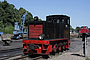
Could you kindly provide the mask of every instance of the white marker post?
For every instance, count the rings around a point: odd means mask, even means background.
[[[85,35],[85,56],[87,59],[88,55],[88,46],[87,37]]]

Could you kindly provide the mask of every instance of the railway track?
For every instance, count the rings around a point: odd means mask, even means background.
[[[42,59],[42,56],[39,56],[32,58],[31,57],[22,55],[17,55],[19,56],[12,57],[5,60],[25,60],[23,59],[28,60],[38,60]]]
[[[54,57],[56,55],[58,56],[60,54],[51,55],[47,56],[42,56],[38,55],[33,57],[25,55],[23,55],[22,51],[22,47],[20,48],[13,49],[5,50],[1,50],[0,53],[0,60],[24,60],[22,59],[27,60],[45,60],[45,59]],[[21,53],[20,54],[20,52],[21,52]],[[63,51],[63,53],[64,53],[64,52]]]
[[[2,56],[1,55],[0,60],[11,60],[8,58],[11,58],[17,56],[21,56],[23,54],[17,54],[19,55],[9,56],[5,55],[7,56]],[[13,59],[12,58],[12,60],[13,60]]]
[[[11,49],[5,50],[0,50],[0,60],[4,60],[11,57],[22,54],[21,51],[22,53],[22,47],[20,48]]]
[[[37,56],[33,57],[33,58],[27,55],[19,54],[20,55],[11,56],[13,57],[4,56],[0,58],[0,60],[25,60],[23,59],[28,60],[36,60],[45,59],[41,56]]]
[[[10,49],[4,50],[0,50],[0,53],[4,53],[11,52],[15,51],[22,50],[22,46],[21,48]]]
[[[40,55],[36,55],[30,56],[22,54],[18,54],[13,56],[4,56],[0,57],[0,60],[45,60],[49,58],[52,59],[55,57],[63,54],[67,52],[64,51],[63,53],[58,53],[60,54],[56,53],[55,55],[48,55],[44,56]]]
[[[20,53],[18,52],[22,52],[22,47],[20,48],[13,49],[5,50],[1,50],[0,53],[0,60],[23,60],[21,59],[29,60],[27,59],[31,60],[34,60],[41,59],[41,56],[30,57],[27,55],[22,54],[24,53]]]

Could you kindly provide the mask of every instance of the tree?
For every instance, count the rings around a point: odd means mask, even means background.
[[[14,27],[14,23],[17,22],[19,22],[20,23],[22,19],[23,14],[27,11],[23,8],[20,8],[19,10],[15,8],[16,7],[12,4],[10,4],[5,0],[2,2],[0,2],[0,31],[3,31],[4,33],[4,30],[9,30],[7,29],[13,27]],[[31,13],[29,11],[27,17],[26,15],[26,20],[25,24],[27,27],[27,23],[29,22],[29,20],[33,19],[33,17]],[[11,30],[13,30],[12,28]],[[11,27],[9,27],[9,26],[10,26]]]
[[[73,33],[74,29],[74,27],[73,29],[71,25],[70,24],[70,29]]]
[[[75,31],[78,33],[79,33],[80,29],[80,27],[76,27]]]
[[[12,28],[10,29],[11,31],[12,32],[14,25],[15,22],[17,22],[21,23],[22,17],[27,11],[29,13],[26,15],[25,28],[28,24],[28,21],[29,23],[32,19],[33,21],[33,15],[28,11],[21,7],[19,10],[15,8],[16,7],[12,4],[10,4],[5,0],[2,2],[0,2],[0,31],[4,32],[2,31],[7,30],[10,31],[7,29]],[[42,20],[40,19],[39,19],[40,21]],[[8,31],[4,31],[6,32]]]
[[[20,7],[19,12],[21,16],[21,18],[22,18],[23,15],[27,12],[29,13],[26,15],[25,26],[29,25],[28,24],[28,22],[30,22],[33,18],[32,14],[24,9],[25,8],[21,8]],[[22,20],[22,19],[21,19],[21,20]]]

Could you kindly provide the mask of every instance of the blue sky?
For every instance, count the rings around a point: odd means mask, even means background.
[[[33,14],[33,16],[38,16],[42,19],[45,20],[47,15],[56,14],[62,15],[61,14],[70,16],[71,18],[71,24],[74,29],[76,26],[88,25],[86,26],[90,27],[90,0],[7,0],[10,4],[14,4],[15,6],[15,8],[19,9],[21,7],[25,8],[27,10]],[[2,0],[0,0],[0,1],[4,1]]]

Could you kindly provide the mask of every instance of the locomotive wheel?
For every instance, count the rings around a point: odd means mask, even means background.
[[[64,49],[63,49],[65,52],[66,48],[66,42],[64,42]]]
[[[63,46],[61,46],[61,52],[63,52]]]
[[[29,56],[33,55],[33,51],[29,51],[28,53],[28,57]]]
[[[58,47],[56,52],[59,53],[59,49]]]
[[[63,52],[63,44],[61,42],[59,45],[61,48],[62,49],[58,51]]]
[[[29,48],[29,49],[34,50],[35,48],[35,44],[28,44]]]
[[[59,47],[61,46],[58,46],[56,52],[59,53]]]
[[[68,50],[68,43],[66,41],[65,47],[65,51]],[[66,48],[66,46],[67,46],[67,47]]]
[[[56,53],[59,53],[59,47],[58,46],[60,45],[56,44]]]
[[[51,54],[54,55],[55,55],[55,49],[53,47]]]
[[[28,53],[28,57],[33,58],[38,55],[34,55],[31,51],[31,53]]]

